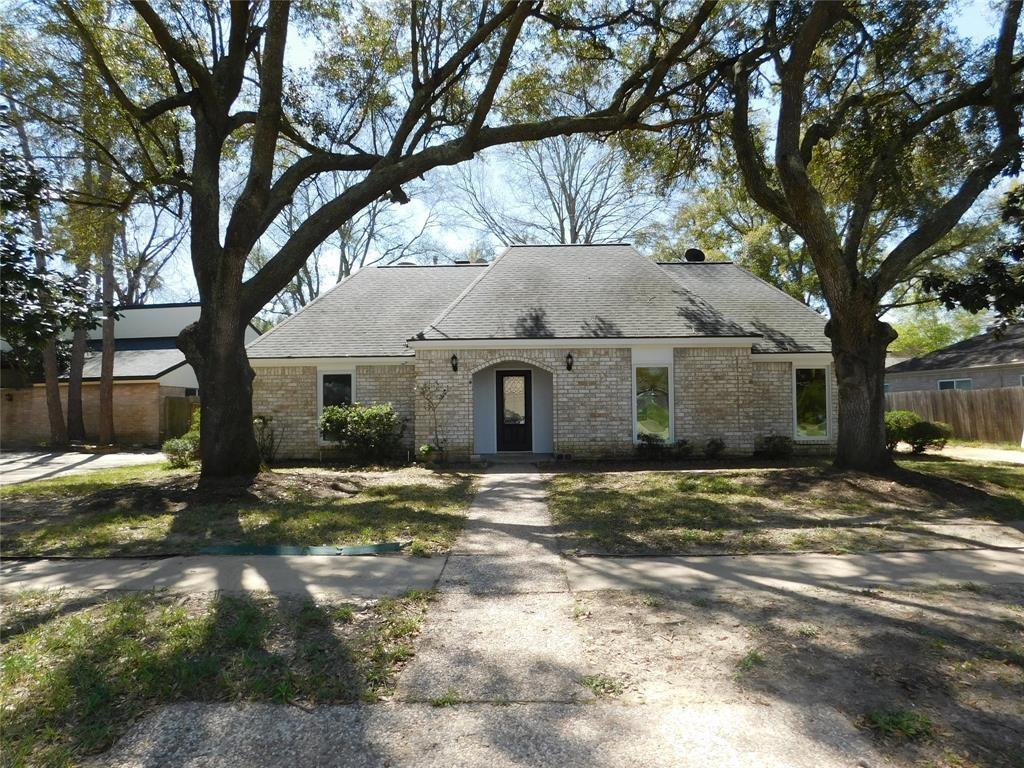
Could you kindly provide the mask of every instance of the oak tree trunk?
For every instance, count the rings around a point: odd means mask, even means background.
[[[82,386],[83,372],[86,348],[87,334],[85,329],[75,328],[73,335],[69,369],[67,411],[67,422],[68,436],[71,441],[84,442],[86,438],[84,423],[82,396]]]
[[[200,432],[201,482],[225,478],[252,479],[259,471],[261,462],[253,428],[252,407],[252,383],[255,375],[248,361],[244,346],[245,322],[239,322],[240,313],[229,301],[204,301],[200,320],[184,329],[178,339],[178,345],[197,374],[201,406]]]
[[[839,391],[838,405],[839,425],[835,467],[872,472],[884,471],[892,466],[892,460],[885,446],[884,415],[885,411],[884,380],[886,348],[896,335],[891,326],[875,318],[873,306],[866,306],[839,315],[835,313],[826,326],[826,333],[831,339]]]

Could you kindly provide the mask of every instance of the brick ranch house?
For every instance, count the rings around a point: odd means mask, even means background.
[[[198,400],[197,376],[176,346],[176,337],[184,327],[198,320],[200,311],[199,303],[166,303],[118,308],[114,329],[115,341],[113,380],[114,421],[115,439],[121,445],[158,446],[164,439],[182,434],[187,428],[190,401]],[[0,400],[0,442],[3,448],[36,447],[49,441],[49,424],[44,384],[37,382],[22,386],[8,386],[3,382]],[[84,424],[87,440],[95,440],[98,433],[102,330],[98,327],[89,332],[83,375],[82,399]],[[67,377],[65,373],[60,384],[65,415],[67,411]],[[247,342],[259,336],[254,327],[248,326],[245,337]]]
[[[828,452],[834,447],[837,425],[835,379],[824,317],[733,263],[702,262],[656,263],[625,244],[568,246],[513,246],[489,264],[372,267],[357,272],[247,347],[254,374],[254,415],[269,416],[281,440],[281,458],[312,458],[325,447],[316,425],[324,405],[387,402],[407,421],[406,448],[434,442],[432,418],[420,386],[447,389],[437,414],[452,459],[515,452],[582,458],[629,454],[642,434],[653,434],[668,442],[687,439],[698,450],[711,438],[723,439],[728,453],[750,455],[759,436],[790,435],[799,450]]]

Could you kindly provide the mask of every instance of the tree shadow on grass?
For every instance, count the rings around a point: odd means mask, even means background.
[[[354,619],[351,607],[336,603],[318,603],[308,599],[279,599],[264,595],[183,598],[155,592],[79,599],[56,610],[43,610],[44,618],[24,617],[19,631],[5,638],[5,658],[4,765],[67,763],[109,747],[135,719],[161,704],[176,702],[260,701],[306,705],[356,702],[368,697],[367,673],[374,668],[366,643],[374,634],[373,620]]]
[[[588,551],[638,554],[703,553],[719,551],[775,551],[791,549],[842,549],[990,547],[994,540],[964,534],[949,523],[979,524],[979,516],[1011,521],[1024,518],[1024,504],[995,489],[900,469],[883,479],[829,470],[786,470],[751,477],[663,473],[658,475],[615,476],[587,473],[553,482],[551,506],[564,548],[579,547]]]
[[[435,552],[449,547],[462,526],[464,508],[468,505],[473,478],[456,474],[441,485],[429,483],[403,483],[368,485],[355,492],[332,490],[329,478],[314,488],[281,486],[269,497],[260,495],[251,487],[223,488],[213,494],[172,483],[166,488],[145,484],[135,492],[130,488],[121,489],[117,495],[97,494],[64,506],[61,513],[31,526],[21,520],[31,515],[15,511],[13,524],[5,527],[5,555],[117,556],[193,554],[208,546],[237,544],[314,546],[419,539]]]

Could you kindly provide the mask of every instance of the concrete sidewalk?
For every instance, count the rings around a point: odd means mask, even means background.
[[[0,589],[142,590],[164,589],[175,592],[244,591],[266,591],[277,594],[366,599],[399,594],[415,589],[433,589],[446,562],[444,557],[421,558],[402,555],[383,556],[199,556],[146,559],[131,558],[16,561],[4,560],[0,566]]]
[[[566,572],[572,591],[619,590],[684,589],[713,585],[733,588],[803,590],[834,584],[859,587],[906,586],[925,583],[973,582],[981,584],[1024,583],[1024,548],[1006,549],[970,549],[837,555],[811,553],[696,557],[582,557],[566,558]]]
[[[163,462],[167,458],[158,451],[94,453],[67,451],[65,452],[0,452],[0,485],[7,485],[97,470]]]

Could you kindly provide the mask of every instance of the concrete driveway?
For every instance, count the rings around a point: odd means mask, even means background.
[[[1024,464],[1024,450],[1017,450],[997,448],[962,446],[946,446],[938,455],[956,459],[979,461],[993,461]]]
[[[0,485],[7,485],[89,471],[139,465],[165,461],[166,457],[157,451],[103,453],[67,452],[27,452],[0,452]]]

